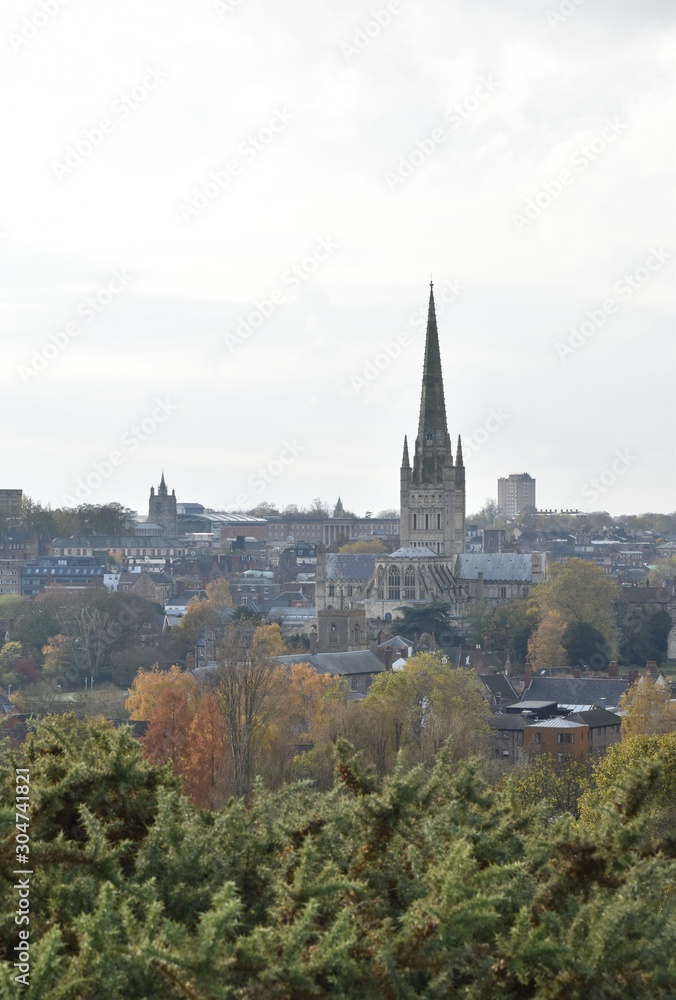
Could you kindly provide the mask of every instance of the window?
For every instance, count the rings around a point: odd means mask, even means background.
[[[333,597],[335,596],[335,585],[329,585],[328,590],[328,596]]]
[[[388,600],[401,600],[400,583],[400,573],[398,568],[393,566],[389,568],[388,579]]]
[[[537,743],[541,743],[542,739],[541,738],[541,732],[540,734],[539,732],[535,734],[535,742]]]
[[[440,530],[441,528],[441,515],[439,514],[437,514],[437,529]]]
[[[415,572],[412,568],[408,568],[405,574],[404,581],[404,592],[403,597],[407,600],[415,600]]]
[[[425,514],[425,529],[429,529],[429,514]]]
[[[509,731],[502,731],[502,739],[504,740],[508,740],[509,738]]]
[[[557,736],[557,742],[561,744],[562,743],[567,743],[572,744],[574,741],[574,735],[567,733],[559,733]]]
[[[510,755],[510,751],[505,749],[503,749],[502,753],[502,757],[509,757]]]
[[[417,529],[417,514],[413,514],[413,528],[414,530]]]
[[[507,597],[507,589],[505,586],[501,586],[500,589],[500,598],[502,599],[506,599]]]
[[[353,594],[353,586],[348,584],[347,589],[347,596],[352,598]]]

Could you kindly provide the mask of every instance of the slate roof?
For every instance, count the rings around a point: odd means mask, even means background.
[[[382,661],[370,650],[334,653],[298,654],[288,655],[277,657],[276,661],[282,665],[289,665],[306,663],[316,669],[318,673],[342,676],[360,674],[372,674],[384,672],[386,668]]]
[[[592,728],[604,727],[610,725],[618,725],[621,721],[621,717],[615,713],[602,709],[592,709],[592,710],[573,713],[566,718],[570,720],[579,722]]]
[[[326,580],[342,579],[361,580],[367,581],[371,576],[375,565],[375,555],[364,553],[327,553],[326,560]]]
[[[511,581],[530,582],[532,578],[532,565],[530,553],[513,553],[467,553],[459,555],[456,570],[457,577],[463,580],[477,580],[481,571],[484,581]]]
[[[528,723],[522,716],[514,714],[513,715],[505,714],[496,714],[489,719],[489,724],[492,729],[501,730],[510,730],[514,731],[523,730]]]
[[[577,678],[539,677],[534,678],[523,694],[524,699],[555,701],[560,704],[599,704],[600,699],[606,699],[606,707],[614,707],[618,705],[621,697],[630,685],[628,679],[612,678]]]
[[[482,682],[494,697],[499,696],[503,704],[510,704],[518,701],[518,696],[508,679],[504,674],[484,674],[479,676]]]
[[[407,649],[413,647],[414,645],[413,641],[408,640],[402,637],[397,635],[379,644],[377,648],[386,648],[391,647],[397,649]]]

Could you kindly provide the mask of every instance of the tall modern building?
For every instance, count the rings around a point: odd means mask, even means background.
[[[436,555],[449,557],[465,552],[465,474],[460,436],[458,439],[454,465],[453,449],[447,426],[442,371],[432,282],[430,290],[419,421],[411,465],[407,438],[405,436],[400,477],[401,521],[400,531],[402,548],[425,547]]]
[[[507,477],[498,479],[498,508],[500,516],[511,517],[523,512],[534,512],[536,508],[536,480],[527,473],[511,474]]]

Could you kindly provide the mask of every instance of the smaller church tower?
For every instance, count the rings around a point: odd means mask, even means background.
[[[176,538],[178,534],[177,519],[177,503],[174,489],[169,496],[163,471],[160,484],[156,495],[154,487],[150,489],[148,516],[148,522],[159,524],[164,527],[167,538]]]

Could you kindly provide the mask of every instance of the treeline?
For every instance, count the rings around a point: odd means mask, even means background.
[[[23,497],[20,509],[16,511],[5,511],[0,514],[0,535],[14,532],[18,530],[34,533],[41,539],[49,541],[57,537],[70,537],[74,535],[121,535],[133,532],[136,522],[135,512],[115,502],[101,505],[83,504],[76,507],[53,508],[49,505],[45,506],[27,497]]]
[[[155,764],[169,764],[195,806],[217,808],[231,795],[247,796],[257,775],[273,790],[296,778],[309,778],[317,788],[329,789],[333,782],[333,753],[339,739],[348,739],[380,779],[398,766],[430,765],[443,744],[450,759],[459,760],[478,754],[487,756],[490,710],[473,671],[449,668],[438,654],[420,653],[408,661],[404,670],[379,674],[361,700],[351,701],[346,680],[321,674],[304,664],[280,668],[275,657],[285,652],[278,625],[262,626],[253,631],[231,623],[216,654],[217,666],[199,679],[174,667],[169,671],[139,671],[126,704],[132,720],[147,720],[150,726],[142,741],[147,758]]]
[[[672,998],[676,972],[676,867],[673,825],[658,821],[672,807],[676,736],[653,737],[654,747],[635,746],[635,766],[607,767],[579,820],[541,804],[530,805],[514,785],[490,789],[472,762],[458,764],[445,746],[427,766],[397,767],[382,782],[344,740],[335,746],[336,785],[324,793],[301,781],[269,792],[259,780],[246,800],[234,797],[215,813],[197,809],[182,794],[176,776],[144,759],[128,728],[63,716],[43,720],[21,750],[1,753],[0,882],[0,997],[87,1000],[184,1000],[353,998],[357,1000],[471,998],[475,1000]],[[17,982],[15,768],[26,768],[30,778],[30,988]]]

